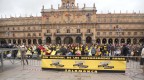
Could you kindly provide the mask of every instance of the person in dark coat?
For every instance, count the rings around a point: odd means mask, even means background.
[[[122,48],[122,54],[123,56],[127,56],[131,53],[129,53],[129,49],[126,45],[125,43]],[[129,58],[128,57],[126,58],[127,62],[129,62]]]
[[[67,51],[67,50],[63,45],[60,49],[60,50],[62,53],[62,55],[66,55]]]

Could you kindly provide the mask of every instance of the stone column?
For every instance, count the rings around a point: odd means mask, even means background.
[[[11,44],[13,44],[13,39],[11,39]]]
[[[31,39],[31,44],[33,44],[33,39]]]
[[[115,44],[115,38],[112,38],[113,42],[112,44]]]
[[[7,38],[6,40],[5,38],[7,44],[8,43],[9,43]]]

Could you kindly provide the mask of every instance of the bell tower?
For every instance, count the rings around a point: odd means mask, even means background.
[[[75,0],[61,0],[62,2],[61,8],[66,9],[71,9],[75,8]]]

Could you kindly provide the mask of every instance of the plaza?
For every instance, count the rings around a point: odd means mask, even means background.
[[[135,12],[127,13],[129,12],[121,13],[121,11],[118,13],[113,12],[103,13],[96,13],[100,10],[96,8],[98,7],[95,3],[91,3],[92,7],[88,7],[84,2],[83,7],[80,7],[79,3],[76,4],[76,0],[60,0],[62,4],[57,4],[58,6],[56,10],[53,5],[48,9],[45,5],[41,6],[41,16],[37,16],[13,17],[7,18],[1,17],[0,20],[0,76],[0,80],[107,80],[105,79],[114,80],[144,80],[144,66],[139,64],[142,57],[141,53],[144,43],[144,13],[140,12]],[[108,72],[98,72],[98,69],[107,70],[123,70],[125,73],[116,72],[112,73]],[[49,70],[43,70],[43,68],[51,68],[55,69],[59,68],[61,69],[65,69],[65,71]],[[5,52],[3,47],[9,46],[7,45],[11,45],[10,49],[15,46],[16,50],[8,50],[7,47]],[[24,57],[22,55],[21,49],[23,45],[26,48]],[[23,62],[26,58],[28,62],[27,65]],[[107,59],[107,63],[102,65],[101,63],[106,61]],[[91,52],[94,48],[94,54]],[[127,52],[123,52],[126,48]],[[70,71],[69,68],[73,70]],[[79,70],[74,70],[74,69],[78,69]],[[83,72],[79,71],[83,70]]]

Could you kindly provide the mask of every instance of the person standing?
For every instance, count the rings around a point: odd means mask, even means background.
[[[144,44],[141,51],[141,58],[140,65],[144,65]]]

